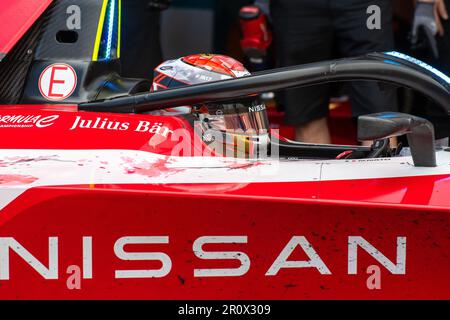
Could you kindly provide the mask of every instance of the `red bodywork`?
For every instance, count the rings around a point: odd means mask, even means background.
[[[2,31],[0,34],[0,61],[14,46],[31,26],[41,15],[52,2],[52,0],[42,0],[38,1],[22,0],[4,0],[0,2],[0,28]]]
[[[190,127],[182,118],[146,115],[124,115],[75,112],[74,106],[58,111],[50,106],[11,106],[0,109],[0,191],[8,202],[0,212],[0,253],[9,268],[8,280],[4,269],[0,271],[0,299],[7,299],[291,299],[449,299],[450,233],[450,157],[442,150],[438,168],[421,170],[408,163],[408,158],[371,160],[295,161],[282,162],[274,174],[264,178],[269,166],[265,163],[228,160],[221,165],[207,165],[207,159],[186,165],[189,157],[173,158],[171,154],[178,142],[168,137],[154,141],[156,134],[134,131],[141,121],[156,122],[172,130]],[[158,259],[134,261],[124,259],[117,250],[119,239],[150,236],[167,237],[166,243],[152,244],[139,242],[122,247],[128,253],[160,252],[169,257],[171,265],[167,274],[160,277],[119,278],[117,270],[158,270],[165,264]],[[315,267],[282,268],[274,275],[265,275],[292,238],[304,237],[328,269],[328,273]],[[365,240],[394,265],[402,262],[401,249],[397,242],[406,238],[404,271],[397,274],[358,245],[356,275],[350,272],[352,262],[351,243],[356,238]],[[210,243],[203,246],[205,252],[236,252],[232,258],[207,260],[194,247],[197,240],[205,236],[228,237],[246,237],[244,243]],[[44,124],[49,124],[45,117],[59,116],[47,127],[5,127],[4,116],[44,116]],[[238,269],[243,254],[249,258],[248,270],[241,276],[195,276],[195,269]],[[12,237],[43,265],[39,272],[10,246]],[[126,130],[105,130],[92,128],[95,119],[104,119],[129,125]],[[49,242],[57,236],[57,272],[47,280],[43,268],[51,269],[50,254],[55,244]],[[300,245],[290,249],[289,261],[308,261],[312,259]],[[74,128],[77,117],[91,121],[91,128]],[[374,288],[371,265],[379,270],[380,288]],[[13,198],[6,196],[18,190],[25,190]],[[91,246],[83,245],[83,237],[90,238]],[[6,262],[5,250],[10,253]]]
[[[182,118],[168,116],[115,114],[78,112],[76,106],[36,105],[0,105],[0,299],[450,299],[450,151],[437,152],[437,168],[416,168],[409,157],[357,160],[301,160],[289,159],[256,161],[194,156],[206,146],[196,142],[191,126]],[[0,2],[0,58],[9,51],[52,1],[21,1]],[[183,129],[190,137],[184,145],[192,154],[181,156],[173,155],[183,137],[174,137],[178,129]],[[350,128],[339,118],[335,118],[331,127]],[[341,143],[343,136],[334,135]]]

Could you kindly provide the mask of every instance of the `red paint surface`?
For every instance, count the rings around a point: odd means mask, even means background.
[[[439,176],[424,176],[359,180],[286,183],[256,184],[225,184],[179,185],[175,186],[159,185],[155,188],[160,192],[169,192],[180,190],[187,193],[194,192],[225,194],[231,192],[237,195],[256,197],[274,197],[280,199],[320,199],[334,201],[342,201],[402,205],[429,205],[435,207],[450,207],[450,186],[448,174]],[[118,122],[130,122],[130,128],[135,128],[140,121],[161,122],[171,130],[185,128],[193,134],[189,125],[183,118],[145,115],[126,115],[63,111],[59,110],[49,110],[49,106],[44,105],[40,111],[35,106],[31,108],[24,106],[22,110],[10,109],[0,110],[0,115],[59,115],[54,124],[46,128],[0,128],[0,132],[4,138],[0,140],[0,149],[118,149],[147,151],[157,153],[163,156],[171,155],[173,148],[181,142],[165,138],[158,145],[154,146],[149,143],[156,135],[146,132],[136,132],[130,129],[126,131],[91,129],[80,129],[70,130],[77,116],[81,116],[85,119],[94,122],[98,117],[107,118],[111,121]],[[156,163],[142,163],[137,159],[131,159],[130,165],[124,168],[128,174],[141,174],[151,177],[163,174],[170,174],[176,170],[164,161],[160,161]],[[141,185],[129,187],[134,191],[155,189],[153,185]],[[121,191],[128,191],[128,186],[113,185],[105,188],[116,188]],[[251,164],[233,164],[230,169],[242,169]],[[18,161],[34,161],[46,159],[14,159]],[[7,161],[3,162],[0,166],[8,165]],[[252,167],[259,163],[251,163]]]
[[[0,54],[7,54],[45,10],[51,3],[51,0],[4,0],[0,2]]]
[[[268,199],[264,201],[232,199],[186,197],[146,193],[127,194],[110,191],[101,191],[41,188],[28,191],[14,206],[4,210],[0,218],[0,232],[2,237],[13,237],[46,265],[48,254],[48,236],[59,236],[59,280],[45,280],[15,254],[11,254],[11,280],[1,281],[0,299],[28,298],[35,299],[300,299],[450,299],[449,248],[450,217],[447,212],[385,208],[368,208],[342,205],[314,203],[288,203]],[[115,257],[113,247],[116,240],[124,236],[169,236],[169,245],[128,245],[127,251],[152,251],[168,253],[172,261],[172,270],[166,277],[155,279],[114,279],[114,271],[118,269],[159,268],[159,263],[122,261]],[[396,236],[407,237],[406,275],[392,275],[381,265],[382,290],[369,290],[366,286],[366,267],[379,264],[364,251],[358,251],[358,275],[347,275],[347,236],[362,236],[390,259],[395,260]],[[248,235],[248,244],[208,245],[205,250],[241,251],[250,256],[251,264],[249,272],[241,277],[194,278],[193,268],[236,267],[236,261],[208,261],[197,258],[192,251],[192,242],[204,235]],[[322,275],[315,269],[295,269],[283,270],[276,276],[266,277],[265,273],[283,248],[294,234],[305,236],[331,271],[332,275]],[[81,236],[93,236],[93,280],[82,280],[82,290],[67,290],[65,269],[70,265],[81,265]],[[307,256],[299,248],[289,259],[302,261]]]
[[[42,262],[47,265],[48,236],[59,236],[59,280],[45,280],[20,258],[11,252],[11,280],[0,282],[0,299],[28,298],[33,299],[333,299],[450,299],[449,278],[450,254],[449,175],[358,180],[276,183],[141,185],[101,185],[34,188],[27,191],[0,212],[0,237],[13,237]],[[134,127],[140,121],[163,122],[171,130],[188,126],[183,119],[145,115],[123,115],[63,112],[46,107],[47,111],[9,109],[0,111],[0,115],[9,114],[59,114],[59,118],[49,128],[1,128],[0,148],[43,149],[121,149],[151,151],[168,156],[178,141],[165,140],[156,146],[148,143],[154,135],[147,133],[92,129],[70,130],[77,114],[94,121],[98,117],[108,117],[111,121],[128,122]],[[144,246],[145,250],[165,252],[170,255],[173,265],[169,276],[159,279],[114,279],[114,271],[118,269],[157,268],[154,263],[121,261],[114,256],[113,245],[122,236],[155,236],[168,235],[171,242],[166,245]],[[234,267],[237,261],[203,261],[192,253],[192,241],[204,235],[248,235],[248,244],[222,245],[209,249],[238,250],[247,253],[251,260],[250,271],[241,278],[194,278],[193,268]],[[357,275],[347,275],[347,236],[362,236],[390,259],[395,259],[396,236],[407,236],[407,275],[392,275],[382,266],[382,290],[368,290],[366,268],[378,262],[360,250]],[[283,270],[276,276],[266,278],[265,273],[293,235],[305,236],[332,272],[332,275],[320,275],[317,270]],[[68,265],[81,265],[81,240],[83,236],[93,236],[94,280],[82,280],[82,290],[68,290],[66,284]],[[166,157],[154,163],[142,163],[129,159],[129,173],[151,176],[173,172]],[[34,161],[38,159],[19,158],[6,160],[0,165],[5,166],[11,161]],[[300,249],[291,259],[305,259]],[[143,250],[132,246],[129,250]]]
[[[449,178],[445,175],[436,175],[432,176],[425,176],[373,179],[340,180],[334,181],[290,182],[242,183],[164,184],[118,184],[112,185],[96,184],[97,189],[111,190],[122,193],[146,193],[171,194],[176,193],[180,196],[191,197],[237,198],[244,200],[258,199],[262,201],[270,200],[286,202],[294,202],[317,201],[317,200],[363,206],[373,206],[393,208],[403,207],[418,210],[438,210],[449,211],[450,200],[448,196],[450,192]],[[135,173],[133,168],[131,173]]]
[[[60,106],[52,109],[44,105],[42,110],[26,106],[22,109],[0,109],[0,116],[15,115],[38,115],[47,116],[60,115],[51,126],[44,128],[26,128],[0,127],[1,137],[12,137],[0,140],[0,148],[11,149],[69,149],[73,150],[80,149],[123,149],[149,151],[163,155],[171,155],[173,149],[180,141],[172,141],[161,135],[157,135],[147,132],[139,132],[135,131],[141,121],[149,121],[153,124],[161,123],[170,130],[185,128],[193,138],[193,131],[189,124],[183,118],[147,115],[130,115],[83,112],[70,112],[71,106],[67,107],[66,111],[62,111]],[[83,120],[94,122],[99,118],[103,119],[107,118],[111,122],[129,123],[130,129],[124,131],[114,130],[77,128],[71,130],[77,116],[81,116]],[[155,137],[159,138],[157,145],[151,143]],[[194,150],[192,145],[190,150]]]

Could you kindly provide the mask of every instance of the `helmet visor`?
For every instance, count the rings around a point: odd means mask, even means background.
[[[203,141],[220,154],[235,157],[251,157],[258,156],[267,152],[269,125],[266,108],[265,104],[253,98],[238,102],[232,102],[210,103],[194,107],[193,110],[197,115],[200,121],[202,129]]]
[[[265,105],[254,99],[245,101],[225,103],[210,103],[202,106],[198,109],[200,121],[203,121],[205,128],[229,133],[253,136],[256,135],[266,134],[269,129],[269,124]]]

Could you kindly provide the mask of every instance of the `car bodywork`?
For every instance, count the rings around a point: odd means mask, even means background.
[[[155,93],[135,95],[136,83],[120,86],[127,92],[103,90],[108,84],[127,83],[109,74],[102,89],[92,91],[83,77],[103,62],[42,59],[31,64],[20,101],[0,105],[0,299],[450,299],[450,254],[450,151],[444,148],[434,151],[434,166],[419,166],[411,155],[388,157],[349,159],[330,159],[292,156],[244,159],[202,155],[204,145],[186,118],[141,113],[167,106],[240,97],[263,91],[335,80],[376,79],[405,84],[429,94],[445,108],[449,108],[449,84],[435,79],[428,69],[414,69],[385,54],[382,60],[347,60],[276,71],[244,78]],[[74,67],[79,79],[74,95],[60,102],[46,101],[38,91],[39,76],[53,63],[64,63]],[[173,155],[183,139],[175,133],[182,128],[191,138],[182,145],[190,151],[189,156]],[[0,37],[2,52],[9,53],[13,47]],[[29,27],[41,14],[26,16]],[[25,34],[21,30],[6,36],[14,39]],[[51,3],[40,1],[36,13]],[[104,0],[100,7],[109,8],[111,1]]]

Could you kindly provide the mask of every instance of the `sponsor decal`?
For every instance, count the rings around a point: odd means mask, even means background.
[[[75,89],[77,84],[77,75],[74,69],[70,65],[62,63],[57,63],[49,66],[44,69],[39,78],[38,84],[40,93],[45,99],[53,101],[59,101],[64,100],[71,96]]]
[[[149,121],[140,120],[137,124],[133,125],[129,122],[118,121],[116,120],[111,120],[105,117],[97,117],[94,119],[86,119],[77,115],[69,130],[82,129],[94,129],[105,130],[124,131],[131,130],[137,132],[146,132],[162,136],[167,138],[169,134],[174,133],[168,127],[164,126],[162,122],[155,122],[153,123]]]
[[[250,113],[263,111],[267,109],[266,108],[264,104],[262,104],[260,105],[252,106],[248,108],[248,110]]]
[[[0,115],[0,128],[44,128],[54,125],[55,120],[59,118],[59,115],[52,115],[48,116],[38,115]]]
[[[248,235],[238,236],[200,236],[192,242],[192,254],[200,260],[207,261],[218,261],[215,267],[210,263],[208,267],[194,268],[193,273],[194,278],[226,278],[241,277],[247,274],[251,267],[251,258],[246,252],[233,249],[235,244],[248,244]],[[117,239],[113,245],[114,259],[138,263],[144,261],[158,261],[160,268],[140,269],[133,267],[116,269],[112,275],[113,279],[134,279],[163,278],[169,275],[173,268],[172,257],[165,252],[148,250],[142,251],[130,250],[129,246],[156,245],[171,245],[170,236],[124,236]],[[9,251],[15,252],[14,259],[20,258],[40,275],[43,279],[52,280],[60,279],[58,255],[60,243],[58,236],[47,237],[48,264],[38,259],[14,237],[0,237],[0,281],[9,281],[13,276],[10,270],[12,256]],[[261,277],[276,277],[282,269],[312,269],[324,276],[333,274],[332,266],[326,264],[322,258],[305,236],[295,235],[284,246]],[[362,250],[392,275],[406,275],[406,237],[398,236],[396,242],[392,244],[395,249],[395,260],[390,260],[379,250],[361,236],[348,236],[347,241],[347,275],[358,275],[358,252]],[[93,236],[83,236],[81,240],[81,247],[82,265],[69,265],[67,269],[70,278],[74,273],[78,274],[77,283],[82,279],[91,279],[95,278],[94,269],[94,261],[99,261],[94,256],[93,246],[95,241]],[[376,264],[368,267],[369,281],[366,287],[371,290],[379,286],[378,281],[373,281],[374,275],[380,269]],[[207,249],[203,248],[212,244],[220,244],[230,246],[227,251]],[[298,249],[305,254],[305,258],[300,261],[289,257]],[[223,260],[235,261],[235,267],[223,267]],[[68,282],[68,289],[72,289]]]

